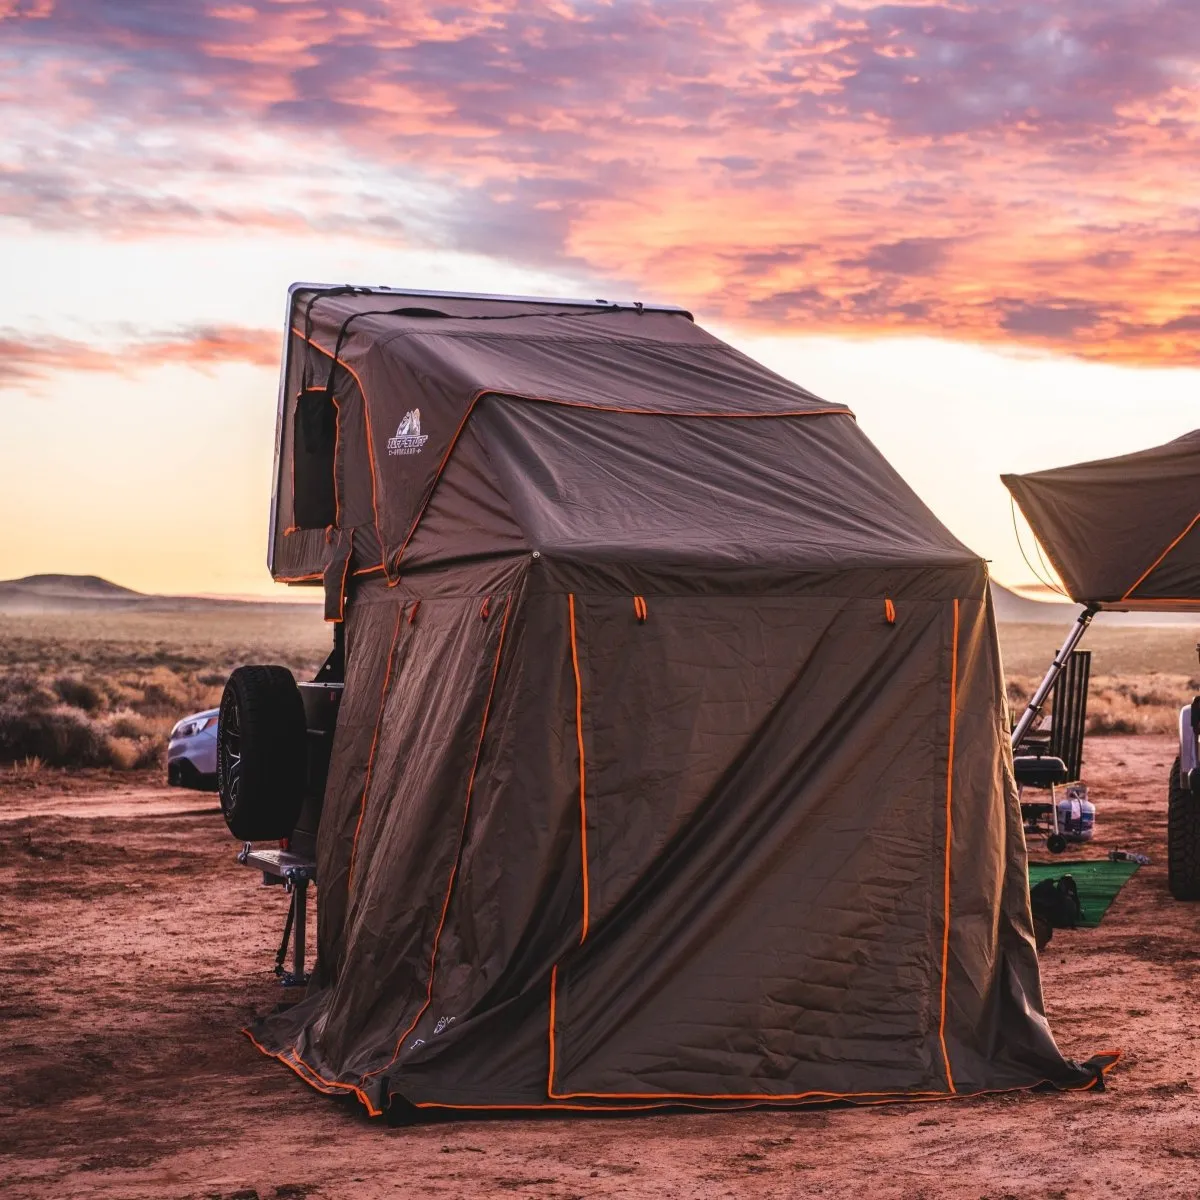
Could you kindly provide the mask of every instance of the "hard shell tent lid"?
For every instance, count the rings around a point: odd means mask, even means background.
[[[1001,476],[1075,602],[1116,610],[1200,610],[1200,429],[1160,446],[1126,455],[1022,475]]]
[[[492,471],[482,459],[495,450],[478,421],[489,400],[519,405],[526,422],[533,407],[575,414],[614,443],[630,434],[618,418],[777,418],[850,413],[775,374],[694,324],[686,310],[667,307],[294,285],[290,295],[277,433],[278,451],[269,562],[277,581],[316,583],[348,555],[352,570],[379,569],[391,580],[416,563],[545,548],[519,545],[514,523],[527,526],[532,515],[505,513],[505,497],[464,496],[459,511],[470,520],[445,533],[437,548],[413,542],[436,488],[453,495],[460,484],[443,475],[452,468],[474,478]],[[708,423],[692,449],[717,451],[738,437]],[[653,458],[654,428],[643,421],[626,442],[638,454]],[[726,453],[717,474],[751,475],[761,465]],[[563,482],[543,463],[540,489],[559,505]],[[579,420],[570,432],[557,421],[552,435],[561,443],[583,436]],[[643,471],[691,470],[691,463],[643,463]],[[835,469],[846,456],[833,450],[828,457]],[[481,456],[480,470],[470,469],[471,456]],[[577,460],[597,450],[581,445]],[[958,545],[959,561],[974,557]],[[480,522],[490,510],[497,520]]]

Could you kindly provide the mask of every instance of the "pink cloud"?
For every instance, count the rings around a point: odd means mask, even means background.
[[[115,236],[156,236],[240,228],[347,231],[369,240],[423,242],[601,277],[750,326],[799,332],[916,333],[1049,347],[1081,356],[1139,362],[1200,362],[1200,287],[1192,267],[1200,226],[1200,29],[1191,0],[961,0],[925,3],[648,0],[489,1],[462,7],[430,0],[378,0],[349,9],[267,0],[199,7],[142,0],[57,0],[52,8],[0,7],[0,50],[16,71],[4,97],[16,120],[15,155],[0,159],[0,211],[35,227],[103,226]]]
[[[5,372],[0,378],[0,387],[23,386],[45,380],[64,370],[129,375],[142,370],[176,364],[206,368],[233,362],[265,367],[277,367],[280,354],[279,335],[262,330],[228,326],[201,326],[192,328],[150,333],[116,346],[48,335],[22,335],[19,331],[0,329],[0,358],[5,364]]]

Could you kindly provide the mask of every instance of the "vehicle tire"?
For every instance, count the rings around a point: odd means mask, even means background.
[[[1049,852],[1056,855],[1064,852],[1067,848],[1067,842],[1065,837],[1060,833],[1053,833],[1047,837],[1046,844]]]
[[[302,806],[306,764],[306,724],[301,696],[291,673],[286,667],[253,665],[237,668],[228,679],[221,701],[218,721],[217,780],[221,808],[229,829],[240,841],[273,840],[290,836]]]
[[[1178,757],[1172,767],[1169,786],[1168,815],[1168,887],[1173,898],[1182,901],[1200,900],[1200,796],[1183,787]]]

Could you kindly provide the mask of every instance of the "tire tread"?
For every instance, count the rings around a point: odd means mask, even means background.
[[[1182,901],[1200,900],[1200,797],[1183,787],[1178,757],[1173,766],[1170,778],[1168,809],[1168,886],[1173,898]]]
[[[220,709],[223,717],[228,704],[236,704],[239,710],[242,746],[241,778],[236,805],[231,802],[223,780],[218,779],[222,811],[233,835],[243,841],[272,840],[289,836],[297,820],[302,802],[306,756],[304,707],[291,671],[278,665],[251,665],[237,668],[227,682]],[[218,768],[220,773],[222,759],[219,751]]]

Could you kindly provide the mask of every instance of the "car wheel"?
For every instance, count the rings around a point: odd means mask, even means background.
[[[306,724],[301,696],[291,672],[282,666],[255,666],[238,667],[226,683],[219,711],[217,742],[217,780],[222,812],[233,835],[242,841],[273,840],[287,837],[295,825],[302,804],[306,762]]]
[[[1181,776],[1180,761],[1176,758],[1170,775],[1168,809],[1168,886],[1173,899],[1185,901],[1200,900],[1200,796],[1183,787]]]

